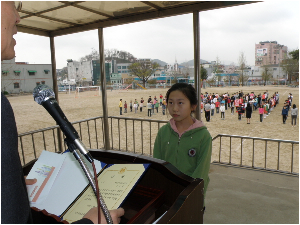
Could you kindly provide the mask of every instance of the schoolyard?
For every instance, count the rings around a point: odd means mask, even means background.
[[[275,139],[299,141],[299,124],[297,120],[297,127],[291,127],[291,118],[289,114],[286,124],[283,124],[282,119],[281,112],[283,104],[290,92],[293,96],[293,102],[299,109],[299,88],[293,88],[285,86],[259,86],[243,87],[216,87],[201,89],[201,92],[215,93],[222,94],[228,92],[230,95],[241,90],[244,94],[254,92],[257,94],[263,94],[266,90],[271,95],[278,90],[279,96],[279,103],[263,122],[259,122],[259,117],[258,110],[252,113],[251,123],[248,125],[245,117],[239,122],[237,113],[231,114],[229,108],[225,113],[225,120],[221,120],[221,115],[216,113],[211,118],[211,122],[206,122],[203,112],[201,115],[201,119],[207,127],[207,128],[213,138],[219,134],[224,134],[244,136]],[[149,96],[158,98],[161,93],[164,97],[168,89],[161,89],[117,90],[108,90],[107,94],[108,116],[136,118],[141,118],[157,120],[169,120],[171,117],[167,114],[163,116],[161,108],[151,117],[147,117],[147,108],[143,106],[143,112],[130,112],[129,105],[130,100],[134,101],[136,99],[140,102],[141,96],[145,101],[144,106]],[[20,133],[36,130],[57,125],[45,109],[34,101],[32,95],[21,95],[19,96],[7,96],[13,108],[15,115],[18,131]],[[95,91],[81,92],[79,98],[74,92],[68,93],[60,92],[58,97],[60,106],[70,122],[73,122],[98,116],[102,116],[102,97]],[[277,149],[275,145],[268,144],[268,158],[274,158],[274,162],[267,162],[276,165]],[[119,101],[122,97],[124,106],[125,100],[128,104],[128,111],[121,116],[119,112]],[[290,150],[285,154],[285,146],[281,145],[281,151],[282,156],[280,161],[286,161],[282,158],[287,157],[286,164],[290,165]],[[153,144],[156,135],[152,133],[152,141],[148,142],[147,128],[143,133],[145,141],[144,145],[148,146]],[[251,144],[250,140],[246,140],[243,145],[249,147],[249,161],[251,157]],[[260,149],[263,153],[264,143],[256,144],[256,148]],[[298,157],[298,146],[297,144],[294,157]],[[216,150],[219,146],[213,146],[213,154],[216,154]],[[227,147],[229,143],[224,141],[221,146]],[[234,147],[237,155],[240,150],[236,147]],[[240,145],[240,142],[233,142],[236,146]],[[227,157],[226,154],[230,154],[225,152],[221,157]],[[243,161],[248,161],[247,157],[244,156]],[[128,144],[132,144],[132,140],[128,140]],[[239,155],[235,159],[239,161]],[[138,144],[136,148],[141,148]]]

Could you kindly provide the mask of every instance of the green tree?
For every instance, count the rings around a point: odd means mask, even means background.
[[[200,71],[201,75],[201,79],[204,80],[206,80],[208,77],[207,71],[201,64],[201,70]]]
[[[143,87],[145,87],[145,85],[151,75],[156,71],[159,66],[159,64],[155,62],[154,63],[146,61],[140,61],[134,63],[127,67],[130,74],[138,77],[143,83]]]
[[[299,79],[299,49],[298,49],[296,50],[295,50],[286,55],[285,59],[282,61],[281,65],[288,76],[289,81],[291,84],[291,81],[295,79]]]
[[[294,60],[298,60],[299,62],[299,49],[292,51],[288,54],[291,55]]]

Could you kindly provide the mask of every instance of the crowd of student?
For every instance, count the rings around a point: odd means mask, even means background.
[[[227,93],[229,92],[223,94],[213,93],[208,94],[207,92],[201,94],[201,112],[205,111],[204,112],[207,123],[211,121],[211,116],[215,116],[215,111],[221,114],[221,119],[225,120],[225,113],[229,108],[232,116],[236,112],[238,116],[238,120],[242,120],[242,116],[247,118],[247,124],[250,124],[250,120],[253,112],[258,110],[260,117],[260,122],[263,122],[263,119],[267,117],[279,103],[279,93],[277,92],[270,94],[266,90],[262,95],[261,93],[257,94],[253,92],[245,94],[241,91],[231,94]],[[282,114],[284,124],[287,117],[288,111],[291,106],[293,97],[291,93],[290,93],[287,100],[285,102]],[[293,117],[292,123],[293,127],[296,123],[296,119],[298,114],[298,110],[294,104]]]
[[[119,104],[120,111],[120,115],[122,115],[122,111],[123,107],[124,107],[124,113],[125,113],[129,112],[127,111],[128,107],[130,111],[131,112],[135,111],[133,112],[137,113],[139,108],[140,113],[141,112],[143,112],[143,107],[147,107],[148,117],[150,117],[155,114],[155,109],[157,114],[158,112],[159,107],[162,107],[162,114],[165,115],[166,113],[166,104],[167,106],[166,100],[161,93],[158,99],[155,95],[153,99],[152,98],[150,95],[147,101],[147,103],[145,106],[145,102],[142,96],[139,102],[136,98],[134,101],[130,100],[129,105],[128,105],[127,101],[124,102],[124,106],[123,105],[123,101],[121,98]]]

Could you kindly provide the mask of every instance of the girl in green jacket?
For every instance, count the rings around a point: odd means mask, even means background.
[[[194,178],[202,178],[204,181],[204,197],[206,192],[209,181],[208,173],[209,173],[212,145],[212,139],[210,134],[202,122],[196,119],[191,115],[195,110],[198,102],[196,91],[192,85],[184,83],[175,83],[168,91],[166,95],[167,109],[172,117],[168,123],[160,128],[155,141],[153,157],[167,161],[173,165],[182,172],[187,175]]]

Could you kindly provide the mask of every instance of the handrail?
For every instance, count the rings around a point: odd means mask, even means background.
[[[295,160],[297,160],[297,170],[299,171],[299,157],[294,157],[295,153],[295,145],[298,145],[298,155],[299,153],[299,141],[286,140],[265,138],[253,137],[236,135],[222,134],[218,134],[212,139],[214,144],[219,137],[219,151],[214,150],[212,156],[213,163],[216,163],[230,165],[268,171],[276,172],[291,175],[295,175],[299,176],[299,172],[295,172]],[[290,170],[282,170],[281,167],[283,167],[280,160],[282,155],[281,150],[281,144],[287,144],[288,146],[282,150],[285,151],[285,154],[291,154],[289,166],[284,165],[285,168],[290,167]],[[240,145],[235,144],[236,150],[234,151],[232,145],[232,139],[240,139]],[[264,142],[264,149],[258,148],[257,150],[255,147],[255,142]],[[259,162],[263,167],[257,165],[259,160],[255,160],[256,154],[263,158],[263,162]],[[252,140],[252,151],[251,148],[251,144],[249,143],[244,148],[243,142],[245,139]],[[239,162],[237,163],[233,163],[233,156],[234,152],[237,157]],[[272,158],[268,160],[268,156],[267,154],[269,151],[273,151]],[[245,156],[247,154],[247,161],[251,161],[251,165],[250,165],[243,161]],[[229,147],[224,142],[224,138],[229,138]],[[277,147],[273,144],[270,148],[268,145],[269,142],[273,143],[277,143]],[[269,161],[273,161],[276,160],[276,165],[271,166],[268,164],[273,164]],[[277,155],[273,155],[275,151],[277,151]],[[286,155],[285,157],[285,163],[287,162]],[[252,154],[252,157],[249,156]]]
[[[213,142],[212,162],[215,163],[266,170],[295,175],[299,175],[299,160],[297,156],[299,153],[299,141],[286,140],[223,134],[219,134],[212,138]],[[152,156],[154,141],[161,124],[167,123],[167,120],[159,120],[136,118],[116,116],[108,116],[110,144],[111,150],[131,152],[139,154]],[[19,139],[20,157],[24,165],[39,156],[40,152],[44,149],[55,152],[63,152],[67,147],[65,144],[61,150],[58,144],[57,129],[60,129],[58,125],[45,128],[22,133],[18,135]],[[101,116],[91,118],[78,121],[72,123],[75,128],[78,132],[83,142],[89,149],[105,149],[105,145],[103,121],[105,119]],[[291,156],[288,170],[282,170],[282,152],[287,151]],[[240,139],[240,142],[233,143],[233,139]],[[284,162],[287,163],[288,158],[284,157]],[[272,157],[269,157],[270,151],[272,151]],[[274,157],[277,161],[275,166]],[[219,138],[219,148],[217,143]],[[252,139],[252,144],[248,141]],[[259,162],[261,166],[256,165]],[[276,146],[272,143],[278,144]],[[260,142],[264,143],[263,146]]]

